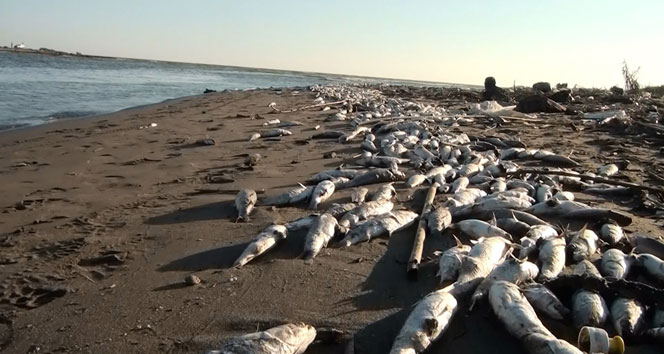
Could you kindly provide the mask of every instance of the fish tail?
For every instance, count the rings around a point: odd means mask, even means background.
[[[299,258],[303,259],[305,264],[311,264],[313,263],[313,259],[316,255],[316,253],[312,250],[304,250],[301,255],[297,258]]]

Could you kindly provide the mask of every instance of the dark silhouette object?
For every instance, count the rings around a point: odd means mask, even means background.
[[[567,89],[563,90],[560,90],[556,92],[549,95],[548,97],[552,100],[556,102],[566,104],[572,101],[573,99],[571,95],[571,90]]]
[[[206,88],[204,91],[204,94],[216,92],[218,91],[214,90]]]
[[[516,111],[524,113],[558,113],[565,112],[566,108],[554,101],[544,96],[540,95],[532,95],[524,98],[519,101],[515,109]]]
[[[533,90],[542,92],[543,93],[548,93],[552,92],[551,86],[550,83],[546,82],[538,82],[532,85]]]
[[[494,100],[498,101],[507,102],[511,101],[510,97],[508,96],[507,91],[503,89],[496,86],[496,82],[495,78],[491,77],[487,77],[484,83],[485,89],[483,93],[483,100]]]

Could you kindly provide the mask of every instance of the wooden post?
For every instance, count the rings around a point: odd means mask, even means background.
[[[426,218],[431,209],[439,184],[435,181],[429,189],[427,193],[419,220],[411,254],[407,266],[407,275],[410,280],[417,280],[418,276],[418,271],[422,256],[425,237],[426,237]]]

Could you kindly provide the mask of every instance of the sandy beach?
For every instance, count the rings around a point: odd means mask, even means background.
[[[355,353],[374,354],[387,353],[412,305],[438,286],[436,251],[442,249],[441,240],[426,240],[423,265],[417,282],[408,281],[405,271],[416,227],[411,227],[390,237],[344,249],[324,249],[310,266],[297,259],[306,230],[289,236],[289,242],[240,269],[230,267],[249,241],[268,224],[289,221],[308,214],[303,208],[258,206],[248,223],[236,223],[233,201],[240,188],[254,188],[261,197],[285,191],[320,171],[350,162],[361,151],[356,144],[341,145],[335,140],[309,139],[324,130],[352,131],[348,122],[324,122],[337,111],[307,110],[276,114],[267,105],[274,101],[281,110],[311,105],[316,95],[304,89],[218,92],[174,100],[97,117],[46,124],[32,128],[0,133],[0,181],[4,192],[0,228],[0,348],[5,353],[200,353],[216,347],[222,339],[288,322],[303,322],[319,327],[332,327],[354,336]],[[472,135],[518,136],[531,147],[549,149],[562,154],[572,153],[585,169],[594,170],[609,162],[627,159],[631,162],[619,178],[641,184],[658,185],[648,172],[664,172],[658,144],[648,143],[642,136],[560,123],[563,114],[547,116],[548,124],[506,124],[490,130],[478,121],[450,129]],[[504,330],[484,301],[470,314],[460,311],[443,337],[426,353],[521,353],[520,343]],[[606,199],[577,192],[579,201],[634,214],[634,222],[625,230],[629,233],[661,235],[661,223],[655,216],[634,212],[635,201],[629,198]],[[289,128],[294,134],[279,139],[248,142],[248,137],[270,119],[305,123]],[[446,94],[407,97],[421,102],[464,107],[478,95],[435,89]],[[426,189],[409,190],[397,182],[398,201],[419,212]],[[314,345],[306,353],[344,353],[345,343]],[[576,330],[543,320],[560,337],[575,343]],[[351,190],[337,191],[325,205],[348,201]],[[629,346],[627,353],[656,353],[654,346]],[[196,274],[203,282],[195,287],[182,283],[188,274]],[[245,163],[247,156],[258,152],[262,157],[253,167]],[[206,138],[214,139],[215,145],[196,144]],[[337,157],[323,157],[333,151]]]

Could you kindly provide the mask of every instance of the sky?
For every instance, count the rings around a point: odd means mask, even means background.
[[[642,85],[664,85],[664,0],[602,1],[576,0],[541,1],[515,0],[496,1],[362,0],[349,1],[283,0],[141,0],[0,0],[0,45],[22,42],[31,49],[43,47],[71,52],[110,56],[368,76],[482,85],[486,76],[494,76],[499,86],[528,85],[538,81],[559,82],[588,87],[622,86],[621,67],[624,60],[633,68],[640,68],[638,77]]]

